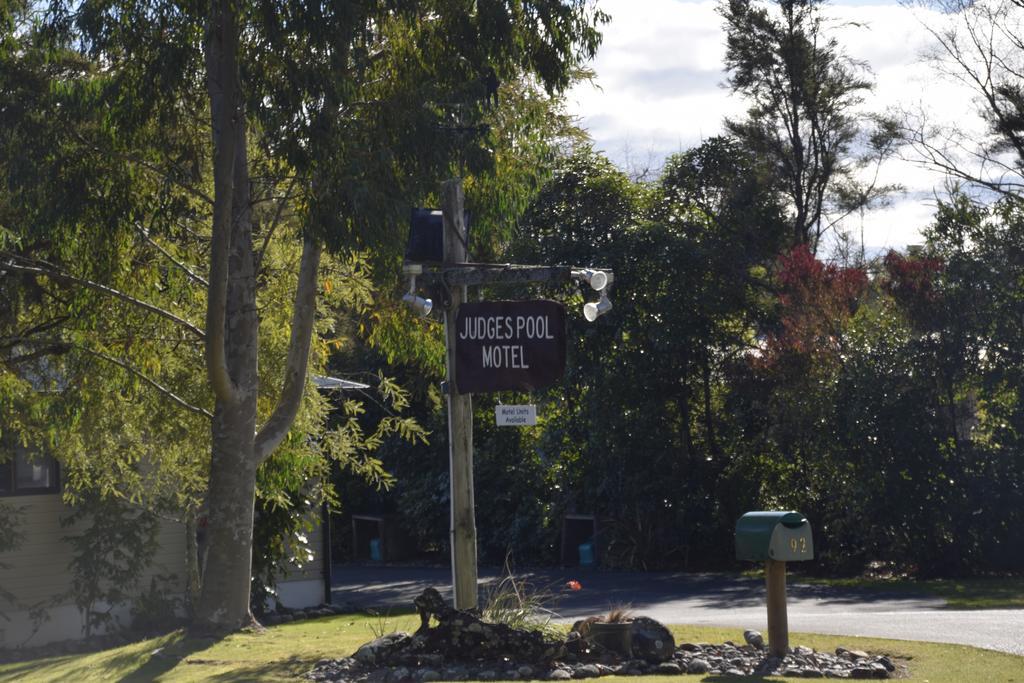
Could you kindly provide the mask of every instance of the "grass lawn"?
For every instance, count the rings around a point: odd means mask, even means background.
[[[978,609],[1011,609],[1024,608],[1024,577],[999,578],[942,579],[920,581],[905,579],[843,578],[838,579],[794,576],[789,579],[791,583],[802,583],[909,593],[940,597],[947,601],[946,608],[959,610]]]
[[[373,638],[382,625],[378,618],[361,615],[346,615],[271,627],[262,632],[237,634],[218,641],[186,639],[180,632],[92,654],[61,656],[0,666],[0,681],[213,681],[224,682],[279,681],[298,676],[312,668],[318,660],[351,654],[359,645]],[[821,650],[832,650],[838,645],[894,656],[909,666],[912,680],[933,683],[964,683],[969,682],[1024,683],[1024,658],[964,646],[792,633],[790,645],[805,645]],[[678,642],[719,642],[743,639],[735,629],[677,626],[672,628]],[[754,677],[738,679],[704,675],[641,678],[646,682],[666,683],[679,680],[708,681],[801,681],[805,679],[762,678]],[[415,616],[401,616],[383,624],[387,630],[413,630],[419,622]]]

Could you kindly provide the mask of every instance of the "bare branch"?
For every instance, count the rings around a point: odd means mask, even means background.
[[[33,351],[21,354],[3,359],[3,363],[11,366],[32,361],[44,357],[54,355],[61,355],[69,351],[70,345],[58,342],[58,343],[49,344]]]
[[[256,257],[254,270],[258,274],[260,271],[265,253],[271,239],[282,217],[283,213],[285,207],[292,197],[293,190],[297,181],[297,176],[293,176],[290,180],[284,196],[280,200],[277,207],[274,218],[268,228],[261,247]]]
[[[76,135],[80,142],[96,153],[106,156],[112,156],[124,162],[135,165],[158,175],[163,179],[177,186],[198,199],[209,205],[214,205],[212,198],[194,185],[185,182],[168,173],[151,162],[128,153],[113,151],[106,147],[101,148],[80,135]]]
[[[972,185],[1005,196],[1016,196],[1024,187],[1020,162],[1024,157],[1024,139],[1017,128],[1018,112],[1015,105],[1004,96],[1004,89],[1013,89],[1024,71],[1018,58],[1021,41],[1018,35],[1021,22],[1013,7],[1024,10],[1024,3],[1012,2],[979,3],[957,2],[953,4],[957,25],[941,29],[924,25],[936,41],[939,49],[929,57],[940,72],[964,84],[978,95],[981,114],[988,124],[991,137],[980,141],[969,140],[956,129],[929,130],[922,124],[907,127],[909,131],[905,138],[921,156],[917,163],[931,167]],[[1012,165],[1000,156],[1001,152],[1016,151],[1017,159]]]
[[[82,346],[75,345],[74,348],[122,368],[134,376],[140,379],[168,399],[189,411],[212,419],[212,413],[200,407],[191,404],[126,362],[122,360],[98,351]]]
[[[35,336],[59,326],[68,320],[70,316],[62,315],[49,320],[39,323],[5,338],[0,339],[0,349],[5,348],[10,348],[26,341],[30,341],[31,337]]]
[[[177,259],[151,237],[145,229],[140,225],[136,225],[137,230],[146,242],[153,247],[173,264],[185,273],[193,281],[205,287],[209,286],[208,281],[196,273],[185,264]]]
[[[186,320],[160,307],[127,294],[111,287],[83,278],[72,275],[48,263],[20,256],[6,252],[0,252],[0,258],[8,259],[2,266],[15,271],[45,276],[55,280],[76,284],[108,295],[164,318],[177,324],[200,339],[204,339],[205,335],[202,330]]]

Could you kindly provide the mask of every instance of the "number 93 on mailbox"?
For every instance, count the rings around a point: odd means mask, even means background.
[[[737,521],[735,531],[736,556],[738,560],[759,561],[769,560],[782,561],[796,561],[811,560],[814,556],[812,532],[810,524],[801,513],[793,511],[755,511],[746,513]]]

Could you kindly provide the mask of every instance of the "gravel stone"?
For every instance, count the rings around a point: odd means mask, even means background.
[[[690,661],[687,667],[687,673],[692,674],[701,674],[710,672],[711,667],[709,663],[703,659],[696,658]]]
[[[573,673],[573,678],[579,678],[577,679],[599,677],[601,674],[601,670],[599,669],[597,664],[587,664],[576,667]]]

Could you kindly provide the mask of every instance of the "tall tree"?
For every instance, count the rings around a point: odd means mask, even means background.
[[[112,497],[183,522],[191,531],[205,504],[210,452],[211,398],[204,385],[201,320],[204,308],[209,236],[201,158],[195,175],[177,173],[167,159],[187,159],[187,141],[204,137],[201,120],[129,126],[107,118],[102,100],[112,78],[74,52],[42,49],[32,25],[22,25],[13,51],[0,53],[0,223],[8,237],[0,246],[0,434],[0,462],[7,457],[6,447],[15,439],[59,460],[66,501]],[[277,228],[264,232],[257,269],[262,356],[259,404],[262,416],[269,413],[282,380],[288,343],[290,284],[300,260],[301,245],[294,238],[301,220],[283,180],[273,191],[284,198],[256,214]],[[410,435],[411,424],[387,415],[367,433],[337,429],[320,439],[291,438],[260,468],[259,497],[264,505],[282,508],[289,504],[282,491],[304,488],[307,480],[324,480],[333,461],[373,474],[376,466],[364,448],[396,429]],[[309,371],[322,374],[327,356],[326,336],[341,337],[331,326],[336,309],[366,310],[373,296],[366,258],[347,253],[323,259],[318,272],[323,282]],[[292,430],[300,434],[322,435],[327,411],[325,398],[313,391],[304,396]],[[193,546],[189,555],[190,588],[198,590],[198,557]],[[328,492],[308,486],[302,498],[317,501]]]
[[[856,164],[851,150],[861,127],[856,111],[871,83],[863,76],[863,67],[845,55],[835,38],[828,35],[821,9],[824,0],[778,0],[768,3],[749,0],[727,0],[718,9],[726,22],[727,43],[726,60],[729,88],[751,102],[744,120],[726,120],[726,129],[756,155],[771,162],[777,175],[779,191],[787,198],[791,212],[791,242],[808,245],[814,250],[830,223],[824,219],[828,201],[837,198],[836,191],[845,184],[844,199],[857,195],[849,190]]]
[[[129,138],[131,125],[196,114],[189,104],[206,101],[212,136],[210,148],[196,147],[197,161],[209,160],[212,172],[210,261],[203,338],[208,381],[213,395],[212,452],[208,490],[210,552],[205,570],[197,626],[212,630],[235,629],[248,623],[253,509],[257,467],[286,439],[302,399],[318,290],[317,273],[323,246],[394,244],[399,222],[412,199],[434,188],[461,152],[467,163],[488,162],[486,155],[473,154],[485,136],[471,135],[486,114],[481,80],[493,73],[499,80],[529,72],[551,91],[566,87],[574,67],[596,51],[602,15],[584,1],[534,0],[530,2],[439,0],[381,2],[374,0],[323,5],[265,0],[243,3],[214,0],[208,5],[155,2],[57,2],[48,5],[47,23],[55,42],[103,63],[111,77],[104,102]],[[259,406],[259,325],[257,268],[265,241],[278,223],[260,209],[283,188],[299,197],[303,249],[291,312],[291,334],[279,397],[262,421]],[[160,159],[165,169],[178,170],[179,159]]]

